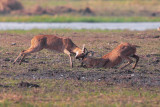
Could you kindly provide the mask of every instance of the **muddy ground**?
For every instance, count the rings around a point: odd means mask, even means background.
[[[137,50],[137,55],[141,56],[136,69],[132,71],[131,66],[119,71],[118,67],[107,69],[99,68],[101,69],[89,69],[78,67],[80,64],[78,61],[74,60],[75,64],[73,70],[69,66],[69,61],[67,56],[63,54],[56,53],[45,50],[41,51],[42,52],[35,53],[29,56],[24,60],[22,65],[18,65],[18,62],[14,65],[12,64],[13,60],[17,57],[19,52],[23,49],[26,49],[30,44],[30,40],[35,34],[28,34],[28,32],[24,34],[13,34],[1,32],[0,37],[0,80],[8,78],[15,80],[19,80],[23,81],[30,80],[44,80],[48,79],[53,80],[69,80],[82,81],[99,82],[103,81],[108,85],[116,86],[116,85],[120,86],[147,87],[160,87],[160,40],[159,32],[155,31],[120,31],[100,32],[84,31],[83,33],[78,31],[71,31],[67,33],[62,31],[59,36],[64,36],[69,37],[76,43],[81,47],[83,43],[86,43],[86,47],[90,50],[93,50],[97,52],[95,57],[99,57],[110,51],[121,42],[124,41],[141,46]],[[5,84],[1,83],[2,87]],[[79,42],[79,40],[83,40]],[[52,33],[54,32],[49,32]]]
[[[70,79],[82,81],[93,81],[91,82],[98,81],[104,81],[109,85],[119,85],[144,87],[148,86],[149,87],[154,87],[152,86],[159,87],[160,87],[160,65],[159,67],[160,61],[160,54],[158,55],[146,55],[148,56],[152,59],[154,59],[153,61],[146,63],[146,65],[155,67],[152,71],[147,69],[145,69],[138,71],[134,71],[130,69],[120,70],[115,68],[111,69],[89,69],[84,71],[80,70],[67,70],[63,69],[47,70],[48,69],[42,70],[37,67],[29,68],[25,68],[24,66],[25,72],[21,73],[12,72],[1,72],[0,75],[0,79],[7,78],[9,78],[23,80],[29,79],[29,80],[33,79],[34,80],[39,79],[37,80],[50,79],[57,79],[55,80],[65,79],[70,80]],[[5,65],[2,64],[7,63],[12,63],[8,60],[10,59],[2,59],[1,62],[1,69],[6,70],[4,69],[8,69],[9,66],[7,64]],[[41,61],[43,62],[38,62],[40,63],[45,64],[45,62]],[[139,65],[140,67],[144,67],[145,66]]]

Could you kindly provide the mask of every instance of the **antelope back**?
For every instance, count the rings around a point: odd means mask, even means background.
[[[99,58],[88,57],[84,58],[82,62],[83,62],[84,66],[85,64],[87,68],[97,68],[106,67],[109,60],[107,59]]]
[[[118,46],[117,51],[120,55],[121,57],[121,55],[125,56],[129,56],[135,54],[136,52],[136,47],[135,46],[128,43],[122,43]]]

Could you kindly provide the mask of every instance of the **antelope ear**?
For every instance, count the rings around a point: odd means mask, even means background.
[[[82,51],[85,52],[85,44],[83,44],[83,46]]]

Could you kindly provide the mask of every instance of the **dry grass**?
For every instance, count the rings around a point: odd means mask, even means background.
[[[92,1],[88,0],[79,1],[75,0],[51,0],[23,0],[19,1],[13,0],[1,0],[0,5],[0,10],[5,13],[6,12],[7,13],[13,10],[22,10],[24,6],[24,11],[17,11],[17,13],[15,12],[10,12],[13,14],[24,14],[29,15],[49,14],[53,15],[58,14],[69,14],[74,16],[75,15],[82,15],[105,16],[113,16],[136,17],[136,16],[153,17],[160,16],[160,1],[158,0],[145,0],[141,1],[137,0],[114,0],[96,0]],[[93,11],[88,14],[79,11],[85,11],[86,7],[87,7]],[[62,9],[58,7],[63,7],[63,9]],[[38,11],[36,11],[36,9],[40,10]],[[69,11],[66,10],[70,9],[69,10]],[[37,7],[39,8],[35,8],[36,7]]]
[[[41,6],[45,8],[53,8],[57,6],[65,6],[76,9],[83,9],[87,7],[89,7],[98,15],[122,16],[152,16],[153,13],[156,13],[159,17],[160,8],[159,3],[160,5],[160,1],[156,0],[145,0],[141,1],[137,0],[113,0],[115,1],[111,0],[107,1],[103,0],[96,0],[92,1],[88,0],[83,1],[69,0],[67,1],[63,0],[59,1],[55,0],[48,0],[44,2],[44,0],[33,0],[35,1],[22,0],[22,4],[23,3],[25,8],[31,8],[31,6],[37,5]]]

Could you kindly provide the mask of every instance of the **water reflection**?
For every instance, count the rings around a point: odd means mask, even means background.
[[[156,29],[160,26],[160,22],[145,22],[129,23],[91,23],[81,22],[65,23],[26,23],[10,22],[0,22],[0,30],[14,30],[19,29],[23,30],[38,29],[103,29],[101,30],[107,29],[112,30],[116,29],[120,29],[124,30],[122,29],[134,30],[138,30],[142,31],[140,30]]]

